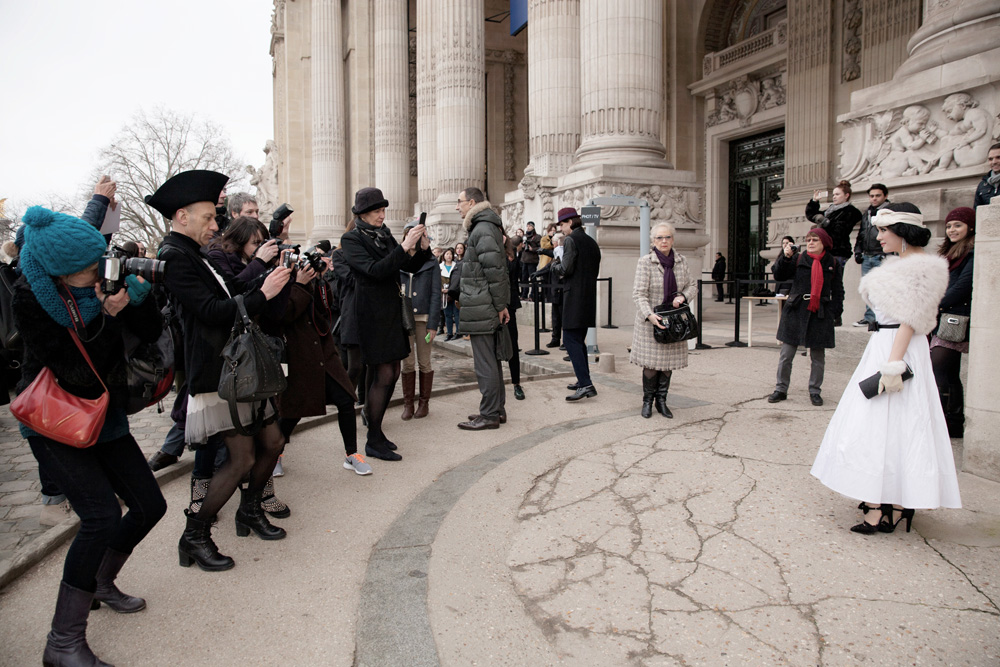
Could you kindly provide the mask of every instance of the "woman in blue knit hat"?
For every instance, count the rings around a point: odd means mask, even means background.
[[[34,206],[24,214],[25,242],[20,255],[21,277],[15,285],[13,308],[16,322],[25,344],[19,393],[29,386],[46,366],[66,391],[89,400],[101,396],[107,386],[109,401],[105,421],[95,445],[79,449],[39,435],[23,424],[20,428],[39,464],[55,479],[81,520],[80,529],[67,553],[55,611],[43,658],[44,665],[105,665],[94,656],[86,641],[87,618],[92,606],[102,602],[118,613],[138,612],[146,606],[143,599],[123,594],[113,582],[135,547],[165,513],[166,503],[137,443],[130,433],[126,410],[127,386],[123,331],[126,327],[144,342],[156,341],[162,330],[162,320],[153,300],[131,301],[127,288],[113,295],[102,294],[98,280],[98,261],[107,245],[97,228],[78,218]],[[75,343],[70,331],[74,330],[97,372],[97,377]],[[123,500],[129,511],[122,517],[118,498]],[[72,306],[78,311],[79,321],[70,314]]]

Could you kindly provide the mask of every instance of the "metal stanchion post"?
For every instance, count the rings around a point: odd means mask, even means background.
[[[540,348],[539,310],[540,305],[537,299],[533,302],[534,304],[534,349],[526,351],[525,354],[533,356],[542,355],[548,355],[549,352]]]
[[[741,317],[740,306],[741,300],[740,296],[741,292],[741,282],[738,277],[735,281],[736,300],[735,303],[735,320],[734,324],[735,334],[734,340],[726,343],[725,345],[731,347],[747,347],[747,343],[740,341],[740,333]]]
[[[612,321],[613,301],[612,303],[613,283],[613,277],[610,276],[605,279],[598,279],[601,280],[606,280],[608,284],[608,296],[607,300],[608,304],[607,309],[607,324],[601,328],[614,329],[619,328],[613,324]]]
[[[541,325],[539,331],[542,332],[549,332],[551,331],[546,322],[546,317],[544,297],[541,306]],[[552,285],[548,284],[542,286],[539,279],[535,276],[536,283],[536,287],[540,289],[538,291],[544,294],[547,294],[548,288]]]
[[[703,300],[702,296],[703,282],[700,278],[697,284],[698,288],[697,301],[697,321],[699,325],[699,330],[695,347],[695,349],[711,349],[712,346],[702,343],[703,325],[702,312]]]

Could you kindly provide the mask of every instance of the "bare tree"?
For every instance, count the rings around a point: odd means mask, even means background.
[[[121,207],[121,225],[120,238],[142,241],[153,249],[169,231],[169,223],[156,211],[145,204],[144,197],[153,193],[166,180],[177,173],[193,169],[213,170],[230,176],[229,190],[247,186],[247,176],[243,161],[235,156],[232,146],[220,126],[202,119],[158,107],[149,114],[140,110],[110,143],[99,152],[100,158],[91,182],[96,182],[100,174],[107,174],[117,182],[117,199]]]

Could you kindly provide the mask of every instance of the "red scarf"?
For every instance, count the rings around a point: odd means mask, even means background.
[[[811,271],[810,299],[806,310],[815,313],[819,311],[821,295],[824,281],[823,268],[821,261],[825,255],[825,250],[818,254],[806,253],[813,261]]]

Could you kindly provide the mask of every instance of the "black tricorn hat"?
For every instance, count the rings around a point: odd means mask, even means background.
[[[190,170],[175,175],[162,184],[154,194],[145,197],[146,204],[158,211],[167,219],[171,219],[178,209],[197,202],[208,201],[215,205],[229,178],[223,174],[208,170]]]
[[[386,208],[389,204],[380,189],[373,187],[366,187],[357,191],[355,198],[355,204],[352,208],[352,213],[359,215],[380,208]]]

